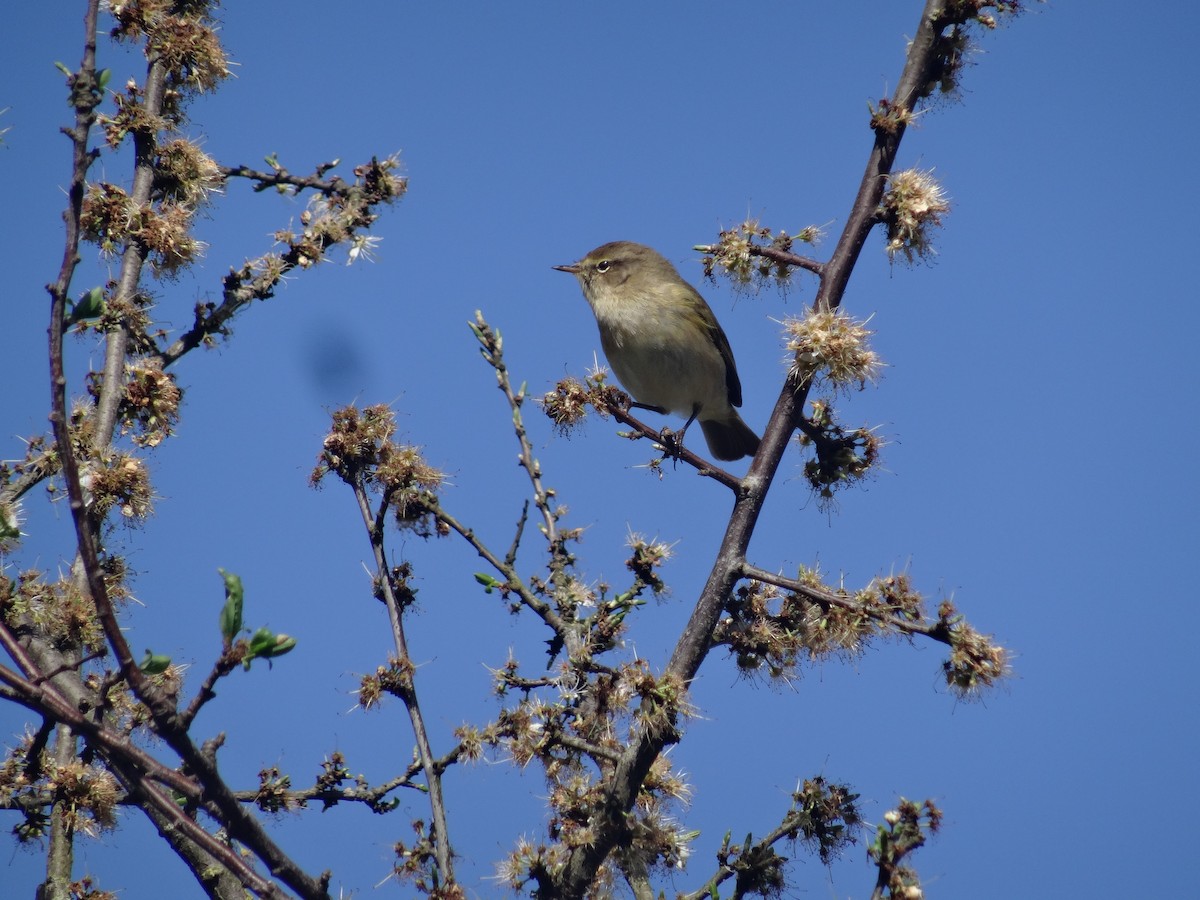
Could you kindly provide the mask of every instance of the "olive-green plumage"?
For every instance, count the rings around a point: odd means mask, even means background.
[[[596,317],[604,352],[619,381],[638,405],[699,420],[711,453],[718,460],[734,460],[756,453],[760,441],[734,408],[742,405],[742,391],[729,342],[705,300],[662,255],[645,245],[619,240],[593,250],[577,263],[553,267],[576,276]]]

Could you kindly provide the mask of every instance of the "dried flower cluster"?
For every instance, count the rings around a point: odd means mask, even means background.
[[[141,41],[147,59],[160,59],[169,74],[169,83],[174,90],[184,94],[210,92],[230,74],[227,58],[205,9],[208,3],[181,4],[172,0],[114,0],[108,4],[108,10],[117,23],[111,33],[116,40]]]
[[[32,569],[20,573],[15,581],[0,572],[0,615],[9,627],[19,627],[24,624],[33,625],[59,648],[84,647],[90,652],[99,652],[104,646],[103,634],[95,617],[95,609],[68,578],[62,577],[52,582],[46,580],[44,573]]]
[[[786,872],[788,860],[773,849],[778,840],[800,841],[815,851],[823,863],[828,864],[857,839],[862,821],[857,806],[858,795],[844,785],[830,782],[822,776],[807,779],[792,793],[792,805],[780,824],[771,834],[756,842],[750,833],[741,844],[733,843],[729,832],[715,855],[722,877],[730,876],[736,879],[736,896],[781,896],[787,887]]]
[[[0,807],[21,809],[24,819],[11,830],[18,841],[25,843],[44,840],[50,826],[50,819],[42,810],[52,801],[59,804],[66,828],[94,838],[116,827],[116,807],[123,794],[112,774],[102,768],[75,760],[63,765],[57,764],[38,739],[27,733],[17,746],[13,747],[0,765]]]
[[[140,522],[149,516],[152,508],[152,491],[145,461],[126,452],[114,452],[106,459],[89,464],[82,477],[83,485],[90,498],[90,511],[97,521],[102,520],[111,509],[117,509],[124,518],[132,522]]]
[[[559,433],[564,435],[568,434],[585,420],[588,406],[592,406],[601,416],[607,417],[613,409],[627,409],[631,400],[619,388],[609,383],[607,370],[601,368],[589,373],[583,383],[573,377],[564,378],[557,383],[554,390],[540,398],[540,405]]]
[[[809,226],[794,235],[782,230],[775,232],[761,225],[757,220],[747,219],[731,229],[720,231],[716,244],[696,246],[704,255],[702,263],[706,278],[713,279],[718,269],[728,276],[735,285],[743,287],[771,280],[780,285],[786,284],[791,276],[794,264],[792,249],[796,242],[814,244],[822,237],[818,226]]]
[[[182,394],[173,375],[163,371],[161,360],[151,357],[126,363],[125,399],[120,408],[123,435],[131,432],[134,443],[144,447],[154,447],[173,434],[178,419]]]
[[[611,773],[615,761],[626,749],[625,741],[641,731],[676,733],[679,717],[690,714],[682,687],[667,678],[655,678],[643,661],[627,662],[583,682],[552,682],[559,695],[553,702],[530,695],[502,713],[500,720],[481,734],[490,744],[501,734],[500,742],[516,765],[542,764],[549,788],[550,842],[534,844],[523,838],[499,867],[499,877],[515,889],[554,874],[550,861],[564,860],[565,852],[594,844],[607,824],[605,775]],[[626,863],[636,858],[639,868],[681,868],[690,854],[690,843],[697,835],[681,828],[671,812],[689,799],[691,790],[684,776],[673,769],[665,757],[657,757],[641,787],[633,812],[624,818],[622,848]],[[519,682],[512,664],[498,678],[505,693]],[[521,685],[527,693],[533,686],[525,681]]]
[[[950,657],[942,666],[947,686],[958,698],[975,699],[984,688],[992,687],[1008,673],[1008,653],[989,636],[981,634],[964,622],[948,599],[940,604],[936,619],[925,618],[923,595],[914,589],[907,573],[875,578],[867,586],[853,593],[825,584],[818,570],[801,567],[795,580],[778,578],[779,586],[752,579],[740,586],[725,607],[726,614],[714,634],[715,643],[729,647],[744,674],[766,673],[771,679],[792,680],[805,660],[815,662],[837,655],[852,656],[862,652],[875,636],[905,637],[917,634],[926,635],[950,646]]]
[[[379,239],[359,234],[359,229],[369,226],[377,216],[369,210],[375,204],[396,202],[407,190],[407,179],[396,172],[400,165],[398,158],[394,156],[381,160],[375,159],[369,164],[354,169],[357,181],[350,189],[338,180],[334,189],[319,191],[310,198],[308,206],[300,216],[302,230],[298,233],[288,229],[278,230],[275,235],[276,241],[289,247],[280,256],[286,267],[307,268],[324,259],[329,247],[350,242],[349,260],[368,258]],[[273,167],[278,172],[285,171],[276,163]]]
[[[413,681],[414,667],[411,661],[392,657],[387,666],[378,666],[373,674],[366,675],[361,678],[358,693],[360,707],[368,710],[378,708],[385,693],[393,695],[403,700],[411,698],[413,694]]]
[[[825,401],[812,401],[813,415],[803,422],[797,439],[802,447],[813,447],[814,457],[806,461],[803,471],[805,477],[823,504],[831,502],[837,490],[855,483],[866,477],[877,464],[883,441],[873,430],[863,427],[848,430],[834,418],[832,405]]]
[[[916,119],[916,114],[910,109],[883,97],[877,104],[870,107],[871,114],[870,127],[875,131],[894,136],[913,123]]]
[[[803,841],[814,847],[821,861],[828,865],[845,847],[854,842],[863,821],[857,805],[858,796],[847,785],[830,782],[822,776],[806,779],[792,797],[793,807],[785,821]]]
[[[1010,672],[1008,650],[994,642],[991,636],[980,633],[966,622],[958,613],[951,601],[945,599],[940,606],[938,613],[939,621],[948,635],[951,651],[950,657],[942,664],[947,686],[963,699],[971,700],[980,698],[984,689],[992,687]]]
[[[416,819],[411,822],[416,838],[411,844],[398,840],[392,847],[397,861],[394,865],[394,874],[403,882],[412,886],[419,895],[428,897],[432,900],[465,900],[467,895],[458,884],[440,885],[436,838],[422,819]]]
[[[447,533],[445,527],[436,521],[437,491],[444,485],[445,475],[425,461],[417,447],[393,443],[391,439],[395,431],[395,415],[386,405],[374,405],[361,410],[352,406],[335,411],[332,417],[332,427],[310,480],[316,487],[331,471],[352,487],[379,489],[393,510],[398,524],[424,536]]]
[[[963,71],[971,54],[975,52],[974,42],[965,24],[958,24],[940,33],[935,39],[935,50],[932,64],[926,75],[926,79],[919,92],[919,97],[923,99],[933,96],[953,98],[958,95]],[[986,26],[989,19],[994,25],[994,19],[986,14],[978,20]]]
[[[159,276],[174,275],[201,255],[205,245],[189,234],[194,210],[180,203],[164,203],[160,205],[139,205],[121,188],[110,183],[91,184],[84,200],[81,225],[85,238],[97,244],[105,254],[116,253],[131,243],[143,248]]]
[[[302,806],[294,797],[290,776],[281,772],[278,767],[272,766],[263,769],[258,773],[259,783],[254,802],[257,807],[267,813],[277,814],[293,810]]]
[[[917,260],[927,258],[935,253],[930,232],[941,225],[943,216],[949,211],[950,206],[939,183],[933,177],[931,171],[909,169],[891,175],[877,215],[887,230],[887,253],[894,259],[900,253],[911,264]]]
[[[816,569],[801,568],[797,581],[810,590],[789,591],[755,580],[741,585],[725,607],[727,613],[715,635],[716,642],[729,647],[743,673],[750,674],[764,670],[770,679],[791,680],[805,661],[817,662],[835,656],[853,657],[864,651],[873,637],[891,633],[894,620],[913,621],[920,620],[922,599],[903,575],[875,580],[854,595],[825,585]]]
[[[166,200],[182,204],[189,208],[194,209],[206,203],[213,193],[222,191],[224,179],[220,166],[191,141],[177,138],[158,147],[158,155],[155,162],[156,176],[156,192]]]
[[[857,321],[841,310],[808,310],[804,316],[788,318],[783,322],[787,340],[786,346],[791,359],[789,377],[799,387],[821,379],[836,391],[847,391],[853,384],[863,389],[866,384],[877,380],[884,363],[870,346],[871,331],[866,328],[866,323]]]

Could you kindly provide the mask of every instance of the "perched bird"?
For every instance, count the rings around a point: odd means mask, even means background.
[[[688,417],[680,437],[694,419],[699,421],[712,456],[721,461],[735,460],[756,453],[760,441],[734,408],[742,405],[742,391],[729,341],[703,297],[682,278],[672,264],[649,246],[618,240],[596,248],[576,263],[552,267],[576,276],[597,320],[603,350],[620,383],[632,396],[636,406],[661,413],[674,413]]]

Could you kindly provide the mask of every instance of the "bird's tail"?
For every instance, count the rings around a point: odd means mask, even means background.
[[[732,418],[719,420],[713,419],[700,420],[700,424],[710,451],[715,459],[723,461],[733,461],[756,453],[760,442],[759,438],[741,418],[736,411],[731,410]]]

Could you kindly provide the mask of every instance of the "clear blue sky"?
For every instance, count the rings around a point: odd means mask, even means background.
[[[754,564],[784,571],[815,563],[850,586],[905,568],[934,603],[944,595],[1015,652],[1013,678],[978,705],[959,704],[939,686],[940,646],[884,644],[856,662],[811,669],[788,690],[742,682],[719,652],[704,667],[693,698],[703,712],[673,756],[697,789],[685,821],[704,832],[678,889],[695,889],[722,836],[770,829],[798,779],[820,773],[858,786],[867,816],[877,821],[899,795],[936,798],[947,814],[945,831],[915,857],[930,897],[1181,897],[1194,887],[1198,679],[1192,662],[1200,612],[1188,586],[1196,553],[1197,327],[1192,173],[1196,165],[1194,4],[1168,5],[1152,20],[1109,2],[1044,5],[983,41],[958,102],[928,112],[904,140],[900,164],[934,168],[954,202],[934,265],[891,269],[876,235],[852,278],[845,308],[871,320],[889,369],[880,385],[839,404],[848,421],[879,425],[890,441],[880,475],[827,516],[811,500],[789,456],[750,552]],[[775,319],[800,311],[813,288],[736,298],[726,284],[704,286],[693,246],[747,215],[792,231],[813,223],[840,230],[870,146],[866,105],[893,89],[921,4],[407,4],[232,3],[221,15],[237,78],[193,107],[191,133],[221,162],[256,165],[272,151],[293,171],[402,151],[412,190],[378,225],[377,263],[298,274],[271,303],[251,308],[219,351],[193,354],[177,368],[187,392],[180,435],[152,455],[158,513],[145,529],[120,536],[138,580],[130,641],[206,669],[219,648],[220,565],[245,578],[248,619],[299,637],[291,657],[228,679],[197,724],[201,733],[230,732],[221,767],[235,784],[253,786],[258,769],[277,764],[304,785],[334,748],[374,782],[408,763],[412,742],[398,702],[373,715],[352,711],[358,675],[386,659],[389,630],[361,565],[369,550],[346,491],[305,487],[332,409],[349,401],[393,403],[404,434],[450,475],[449,507],[506,549],[524,488],[504,404],[465,324],[478,307],[505,333],[509,365],[535,394],[589,367],[600,344],[575,282],[550,268],[614,238],[653,244],[703,290],[727,331],[740,366],[749,424],[761,429],[779,389],[784,356]],[[57,271],[68,160],[66,96],[54,60],[78,65],[82,4],[63,2],[8,10],[0,38],[3,216],[3,457],[46,425],[46,285]],[[660,667],[704,577],[730,505],[725,490],[680,468],[661,482],[640,467],[650,453],[598,420],[567,441],[528,411],[543,469],[587,537],[579,551],[588,577],[620,582],[628,530],[677,543],[669,601],[640,613],[630,647]],[[475,555],[459,543],[406,540],[392,546],[417,569],[421,606],[409,632],[436,749],[449,747],[454,726],[494,715],[487,670],[513,652],[537,668],[542,634],[477,589]],[[488,763],[453,773],[447,786],[463,877],[479,897],[501,891],[487,876],[518,835],[541,833],[541,775]],[[368,897],[389,872],[390,846],[424,810],[417,796],[389,818],[349,808],[279,819],[278,838],[310,870],[334,868],[334,885]],[[181,328],[230,266],[263,252],[303,205],[233,184],[200,225],[207,261],[158,291],[162,317]],[[127,900],[201,894],[136,813],[114,834],[80,846],[78,867]],[[794,872],[804,897],[867,897],[872,882],[860,844],[828,871],[808,858]],[[67,511],[39,512],[36,496],[15,567],[67,565]],[[32,897],[41,856],[10,850],[0,861],[5,896]],[[135,59],[102,43],[100,60],[123,81]],[[103,355],[93,340],[69,343],[76,368]],[[128,157],[104,159],[94,176],[127,179]],[[0,707],[0,741],[11,742],[25,719]],[[90,247],[79,290],[104,277]]]

